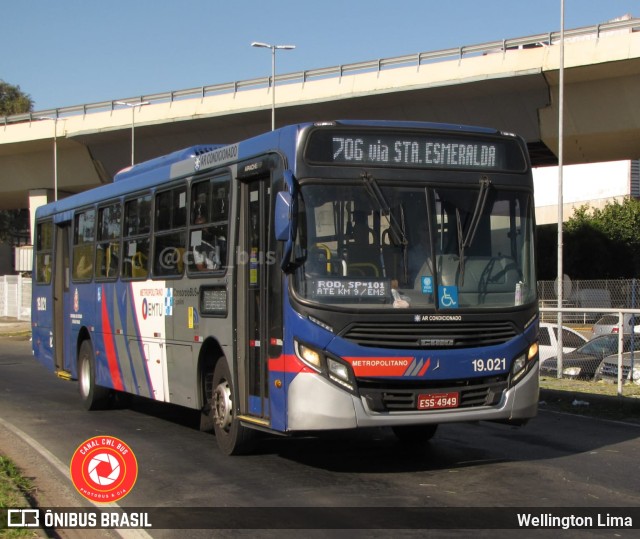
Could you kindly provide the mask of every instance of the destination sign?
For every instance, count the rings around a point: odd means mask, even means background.
[[[437,134],[405,133],[356,132],[339,130],[341,131],[317,131],[312,134],[306,149],[306,159],[311,162],[330,164],[428,168],[524,171],[526,165],[522,151],[516,141],[496,138],[471,137],[467,138]]]
[[[390,291],[389,282],[385,280],[364,278],[356,279],[348,279],[336,277],[325,279],[311,279],[311,295],[314,299],[325,298],[341,299],[342,298],[363,298],[383,300],[389,297]]]

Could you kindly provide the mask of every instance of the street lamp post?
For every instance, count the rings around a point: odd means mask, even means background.
[[[558,107],[559,111],[558,128],[558,195],[557,218],[558,222],[557,241],[557,273],[558,291],[557,296],[559,309],[557,319],[558,330],[557,337],[557,378],[563,378],[563,334],[562,330],[563,320],[563,313],[562,313],[564,293],[563,246],[563,183],[564,149],[564,44],[565,38],[564,34],[565,2],[560,0],[560,15],[561,23],[559,53],[559,74]]]
[[[295,49],[295,45],[274,45],[261,42],[252,42],[251,45],[252,47],[263,48],[271,49],[272,57],[272,67],[271,80],[272,98],[271,117],[272,131],[275,130],[275,89],[276,85],[275,76],[275,64],[276,50],[290,50]]]
[[[59,118],[57,116],[53,117],[47,116],[37,118],[40,120],[50,120],[54,122],[53,152],[54,183],[54,201],[57,201],[58,197],[58,174],[57,137],[57,125]]]
[[[131,166],[135,165],[135,107],[141,107],[150,104],[148,101],[133,102],[116,101],[116,104],[130,107],[132,111],[131,132]]]

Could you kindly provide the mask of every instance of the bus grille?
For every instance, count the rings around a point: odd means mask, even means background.
[[[516,336],[516,328],[509,322],[505,322],[481,321],[483,322],[459,322],[453,323],[423,322],[409,323],[379,322],[357,322],[348,326],[342,334],[343,338],[364,346],[383,348],[437,349],[448,348],[468,348],[503,344]]]
[[[465,382],[464,386],[457,385],[451,381],[446,381],[442,384],[427,384],[409,387],[405,384],[391,384],[385,387],[383,383],[359,382],[360,395],[366,400],[370,410],[378,412],[400,412],[417,410],[417,403],[418,395],[429,393],[436,393],[459,392],[459,408],[471,408],[483,406],[490,406],[498,404],[507,385],[506,375],[489,380],[481,379],[479,383]]]

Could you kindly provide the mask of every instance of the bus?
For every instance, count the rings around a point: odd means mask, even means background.
[[[212,429],[223,454],[249,452],[257,431],[287,435],[338,429],[389,427],[401,441],[428,441],[441,423],[485,420],[522,424],[536,414],[538,397],[538,314],[534,252],[535,220],[531,167],[525,143],[519,136],[487,128],[432,123],[348,120],[291,125],[235,144],[190,147],[134,166],[117,174],[112,183],[39,207],[36,216],[33,299],[33,352],[37,360],[64,379],[76,381],[85,409],[105,408],[127,393],[200,411],[202,428]]]

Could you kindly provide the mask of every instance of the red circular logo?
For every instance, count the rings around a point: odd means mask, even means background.
[[[134,454],[128,445],[119,439],[109,436],[96,436],[85,441],[77,448],[72,457],[70,467],[71,478],[74,485],[80,494],[92,502],[101,503],[106,503],[118,501],[128,494],[134,486],[137,479],[138,470],[137,461]]]

